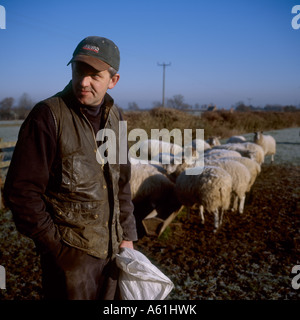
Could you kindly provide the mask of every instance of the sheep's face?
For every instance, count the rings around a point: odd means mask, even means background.
[[[255,132],[254,135],[254,141],[257,141],[261,139],[262,135],[262,133],[260,132]]]

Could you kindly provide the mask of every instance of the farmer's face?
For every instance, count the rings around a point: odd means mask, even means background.
[[[119,74],[115,74],[112,78],[108,70],[100,71],[100,72],[89,65],[85,63],[81,62],[72,62],[72,83],[74,94],[81,104],[91,106],[95,106],[99,105],[102,101],[107,90],[111,89],[115,86],[119,79]]]

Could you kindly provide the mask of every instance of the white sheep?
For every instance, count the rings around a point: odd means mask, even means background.
[[[159,193],[165,189],[169,188],[173,186],[173,184],[159,169],[154,166],[147,164],[138,163],[136,164],[131,164],[131,177],[130,181],[131,193],[132,199],[137,200],[142,200],[150,196],[154,195],[152,201],[154,203],[155,198],[159,198],[159,195],[154,194],[153,189],[154,190],[160,189]]]
[[[132,165],[143,164],[149,164],[149,160],[145,159],[146,160],[142,159],[141,159],[129,156],[131,157],[129,157],[129,161]]]
[[[201,174],[189,175],[184,171],[177,176],[175,188],[177,197],[183,206],[191,207],[195,205],[200,206],[200,212],[202,223],[204,223],[203,206],[207,212],[214,215],[214,232],[216,232],[222,223],[224,211],[228,210],[230,206],[230,200],[232,188],[232,179],[229,173],[219,167],[215,167],[205,166]],[[199,169],[197,166],[193,168],[197,173]]]
[[[220,146],[216,146],[212,149],[224,149],[231,150],[235,151],[239,153],[244,157],[247,157],[256,161],[261,165],[264,161],[264,152],[261,146],[258,145],[254,143],[249,142],[246,142],[242,143],[230,143],[224,144]]]
[[[217,149],[211,148],[204,151],[204,157],[201,157],[193,159],[188,159],[191,161],[185,161],[183,158],[182,163],[177,162],[177,165],[175,161],[174,160],[178,157],[173,157],[173,160],[171,160],[170,164],[162,164],[162,166],[166,171],[166,173],[172,181],[175,181],[179,174],[188,168],[193,168],[191,167],[199,166],[199,162],[203,159],[203,166],[207,160],[215,160],[228,157],[241,157],[240,153],[237,152],[232,150],[222,149]],[[165,156],[168,160],[169,155],[165,155]]]
[[[224,160],[228,159],[229,160],[233,160],[241,163],[249,170],[251,178],[249,183],[249,187],[247,192],[249,192],[257,177],[260,173],[261,171],[261,167],[255,160],[245,157],[227,157],[229,158],[224,158]]]
[[[250,156],[247,156],[250,158],[254,160],[259,164],[262,165],[264,162],[265,155],[264,154],[263,148],[257,144],[250,142],[246,142],[241,144],[244,148],[250,152]],[[243,156],[242,152],[241,153]]]
[[[232,150],[222,149],[220,145],[220,150],[219,147],[215,147],[204,152],[204,159],[209,160],[214,160],[226,157],[241,157],[241,155],[239,152]]]
[[[228,159],[219,159],[217,160],[211,160],[205,161],[205,165],[214,166],[220,167],[225,170],[229,173],[232,179],[232,186],[233,210],[237,210],[238,204],[239,202],[239,206],[238,210],[241,215],[243,213],[246,194],[248,191],[251,178],[249,170],[242,164],[236,161]]]
[[[199,139],[193,139],[192,141],[192,145],[197,151],[201,151],[206,150],[211,148],[211,145],[207,142],[203,140]],[[203,142],[203,148],[205,149],[201,150],[201,147],[199,148],[200,145],[202,145]]]
[[[198,158],[191,161],[184,161],[184,158],[182,163],[178,164],[162,165],[166,172],[166,174],[171,181],[175,182],[178,176],[184,171],[190,168],[193,168],[199,166],[199,163],[204,165],[204,158],[203,158]]]
[[[226,143],[242,143],[246,141],[246,138],[243,136],[231,136],[227,141]]]
[[[155,167],[162,173],[165,175],[168,175],[175,171],[178,165],[180,165],[184,163],[184,157],[181,155],[175,155],[167,153],[160,153],[152,160],[151,160],[150,164]]]
[[[184,148],[184,152],[179,154],[175,155],[168,153],[161,153],[156,156],[151,162],[152,165],[157,165],[163,168],[164,174],[168,175],[176,171],[177,167],[181,168],[180,172],[181,172],[187,167],[193,167],[197,165],[200,166],[203,162],[204,164],[204,156],[198,153],[194,153],[195,149],[189,150],[189,146]]]
[[[276,140],[270,135],[265,135],[261,132],[255,132],[254,135],[254,143],[258,144],[259,145],[263,148],[265,157],[266,156],[269,155],[271,155],[271,162],[275,161],[274,160],[274,156],[276,152]]]
[[[182,154],[183,150],[183,148],[179,145],[159,140],[149,139],[151,140],[146,140],[142,141],[139,147],[140,151],[140,158],[145,159],[150,159],[156,156],[160,153],[169,153],[174,155],[178,154]]]
[[[219,142],[220,137],[212,136],[213,137],[209,137],[206,141],[211,147],[215,146],[219,146],[221,145],[220,140]]]
[[[157,216],[162,219],[166,219],[173,212],[179,209],[180,205],[175,194],[175,184],[171,181],[155,167],[149,164],[143,164],[140,163],[136,164],[131,164],[131,176],[130,183],[132,199],[134,206],[134,214],[136,218],[137,226],[139,232],[143,230],[142,220],[155,209],[157,212]]]

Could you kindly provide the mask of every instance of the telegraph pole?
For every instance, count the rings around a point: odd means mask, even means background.
[[[165,105],[165,68],[166,66],[170,66],[171,64],[172,63],[167,64],[165,63],[159,64],[158,62],[158,66],[162,66],[163,68],[163,88],[162,92],[163,90],[162,95],[162,107],[166,106]]]

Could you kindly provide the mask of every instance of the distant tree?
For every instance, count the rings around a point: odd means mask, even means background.
[[[250,106],[246,106],[243,101],[240,101],[236,103],[235,106],[235,110],[238,111],[243,112],[250,111],[251,109],[251,107]]]
[[[14,98],[10,97],[6,98],[5,98],[1,101],[0,102],[0,119],[3,120],[10,120],[15,118],[15,115],[12,109],[13,104],[14,102]]]
[[[27,93],[25,93],[20,97],[19,102],[15,109],[15,113],[16,113],[18,119],[25,119],[34,105],[33,101],[32,100]]]
[[[296,106],[290,105],[286,106],[284,106],[283,109],[283,111],[288,112],[293,112],[297,111],[297,110]]]
[[[130,110],[135,111],[140,110],[140,109],[136,102],[129,102],[128,105],[128,110]]]
[[[179,94],[178,95],[174,95],[173,98],[169,99],[167,99],[167,106],[170,108],[179,109],[183,110],[186,109],[190,109],[191,107],[191,105],[184,103],[184,99],[183,95]]]
[[[267,104],[264,108],[265,111],[283,111],[283,107],[280,105],[276,105],[278,104],[273,105]]]
[[[162,102],[158,101],[154,101],[152,104],[153,108],[157,108],[162,107]]]

